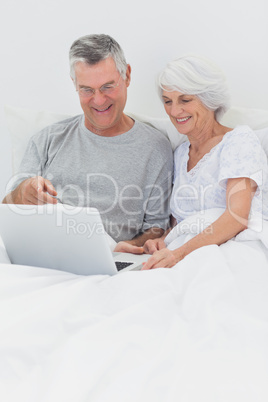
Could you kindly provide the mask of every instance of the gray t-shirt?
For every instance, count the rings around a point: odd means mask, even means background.
[[[58,197],[64,203],[73,205],[94,207],[98,209],[101,215],[105,229],[116,241],[132,239],[135,235],[152,227],[166,228],[169,216],[169,199],[171,191],[173,168],[173,156],[170,144],[164,135],[157,130],[137,121],[129,131],[120,135],[112,137],[105,137],[94,134],[85,127],[84,120],[84,115],[79,115],[47,127],[32,137],[29,143],[20,167],[18,178],[13,185],[12,190],[26,177],[39,175],[50,180],[58,192]]]

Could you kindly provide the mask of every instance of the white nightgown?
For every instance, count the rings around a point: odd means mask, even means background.
[[[258,186],[257,190],[252,201],[251,210],[251,216],[255,214],[262,214],[264,219],[268,219],[268,178],[267,159],[259,140],[255,133],[248,126],[239,126],[225,134],[221,142],[211,149],[197,164],[194,168],[187,172],[187,167],[190,142],[188,141],[182,144],[177,148],[174,154],[174,186],[171,199],[171,213],[179,223],[190,216],[199,212],[214,208],[226,208],[226,188],[227,180],[231,178],[248,177],[255,181]]]

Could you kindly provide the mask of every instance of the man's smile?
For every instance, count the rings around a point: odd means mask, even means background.
[[[110,110],[112,106],[112,105],[107,106],[109,107],[103,108],[98,108],[92,107],[94,110],[95,111],[98,113],[104,113]]]

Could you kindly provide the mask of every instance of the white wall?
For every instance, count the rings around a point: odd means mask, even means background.
[[[233,105],[239,106],[268,109],[268,47],[267,0],[224,0],[220,2],[213,0],[193,0],[189,1],[175,0],[156,1],[136,0],[132,2],[121,0],[76,0],[72,1],[64,0],[1,0],[0,9],[1,65],[0,108],[0,197],[4,196],[5,184],[11,175],[10,142],[5,126],[3,106],[7,104],[19,107],[38,110],[43,109],[70,114],[80,113],[79,102],[69,77],[68,62],[68,50],[73,41],[83,35],[91,33],[107,33],[114,37],[121,45],[125,51],[127,60],[132,66],[132,83],[129,89],[128,111],[156,116],[164,116],[164,112],[156,94],[154,84],[155,76],[167,61],[186,53],[199,53],[216,61],[226,73],[232,94]]]

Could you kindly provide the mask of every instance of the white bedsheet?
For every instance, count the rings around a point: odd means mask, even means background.
[[[195,251],[171,269],[159,269],[141,272],[128,272],[111,277],[101,276],[84,277],[49,269],[0,264],[0,401],[7,402],[139,402],[268,402],[268,262],[261,250],[260,241],[250,241],[229,241],[221,246],[207,246]]]

